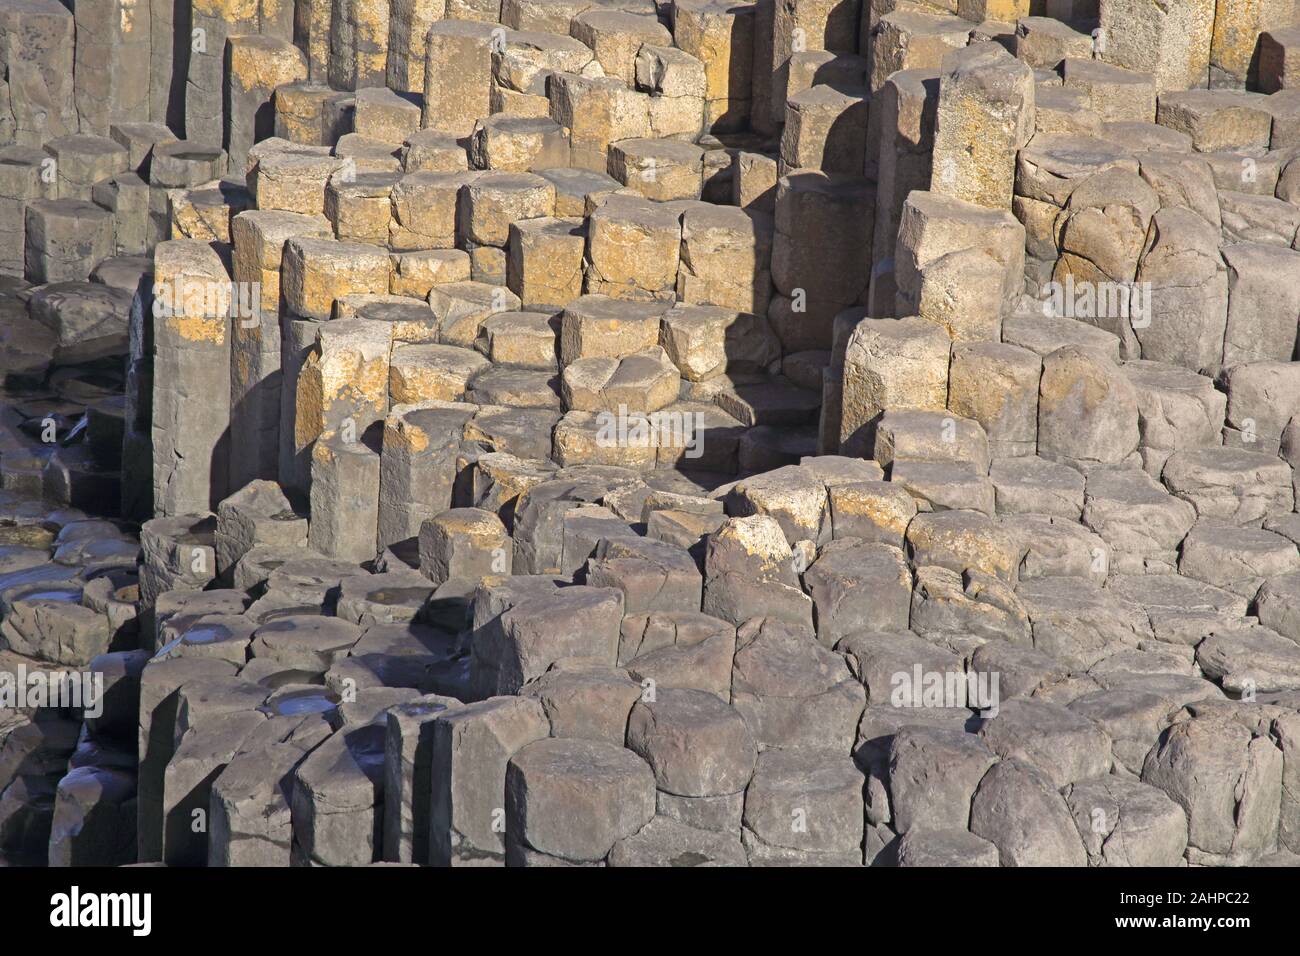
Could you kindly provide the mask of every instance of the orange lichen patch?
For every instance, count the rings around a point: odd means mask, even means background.
[[[232,23],[256,21],[259,15],[260,0],[194,0],[193,9],[195,13]]]
[[[231,43],[230,50],[230,73],[245,90],[271,90],[280,85],[306,79],[307,71],[303,56],[296,48],[286,44],[277,48],[268,43]]]
[[[417,454],[426,450],[429,445],[429,439],[427,433],[419,427],[401,419],[386,422],[384,436],[384,446],[405,448],[408,452]]]
[[[209,342],[215,345],[223,345],[226,339],[226,326],[227,320],[224,316],[213,318],[178,315],[167,317],[165,321],[168,327],[174,331],[181,338],[191,342]]]

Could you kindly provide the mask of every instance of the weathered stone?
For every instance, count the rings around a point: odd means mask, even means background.
[[[629,88],[627,84],[613,77],[586,77],[569,72],[561,71],[550,74],[547,79],[547,94],[550,106],[549,117],[561,126],[570,130],[571,164],[576,167],[603,173],[607,167],[607,150],[611,142],[646,136],[650,132],[649,96]]]
[[[1262,453],[1227,447],[1213,447],[1177,452],[1166,461],[1161,479],[1173,494],[1190,502],[1196,510],[1198,519],[1216,519],[1239,525],[1254,525],[1268,515],[1289,512],[1294,504],[1290,470],[1285,463]]]
[[[797,627],[772,618],[752,619],[739,628],[733,676],[732,705],[741,713],[761,748],[820,748],[840,752],[849,751],[865,701],[863,685],[854,679],[845,658],[816,644],[810,635]]]
[[[608,855],[608,865],[613,867],[680,866],[746,866],[747,862],[742,843],[730,833],[720,833],[684,824],[669,817],[661,806],[657,816],[633,836],[615,844]]]
[[[1271,130],[1271,117],[1264,107],[1262,95],[1231,90],[1190,90],[1161,93],[1157,116],[1159,124],[1190,135],[1196,151],[1209,152],[1238,148],[1268,147]]]
[[[1104,122],[1131,122],[1154,123],[1157,115],[1157,91],[1155,78],[1148,73],[1127,69],[1107,63],[1102,60],[1070,57],[1062,62],[1062,74],[1065,86],[1080,89],[1088,98],[1090,109],[1098,113]]]
[[[828,545],[803,575],[804,584],[813,600],[817,623],[818,641],[831,648],[840,638],[861,630],[904,631],[908,624],[911,593],[911,576],[901,549],[881,544],[860,544],[851,540],[841,540]]]
[[[898,866],[903,867],[965,866],[979,867],[995,867],[999,865],[998,848],[988,841],[976,836],[963,828],[942,830],[915,829],[903,834],[898,847]]]
[[[1294,543],[1280,535],[1262,529],[1228,526],[1212,521],[1202,521],[1190,530],[1183,542],[1178,568],[1180,573],[1230,591],[1249,600],[1253,599],[1267,578],[1295,570],[1300,564],[1300,555]]]
[[[511,223],[508,242],[508,286],[519,298],[523,307],[544,309],[567,305],[581,296],[583,281],[584,225],[581,219],[543,217]]]
[[[491,24],[450,19],[434,21],[427,32],[423,88],[424,100],[421,126],[463,136],[472,133],[476,120],[490,115],[489,93],[492,68],[492,47],[494,30]]]
[[[1111,548],[1110,567],[1115,571],[1137,573],[1165,573],[1173,568],[1176,550],[1196,520],[1195,509],[1186,501],[1169,495],[1164,488],[1145,473],[1135,468],[1098,469],[1088,474],[1082,519],[1084,524],[1101,536]]]
[[[1090,864],[1120,866],[1181,866],[1187,843],[1187,822],[1182,807],[1152,786],[1112,776],[1075,783],[1066,798],[1088,852]]]
[[[969,819],[972,798],[981,778],[997,758],[977,737],[947,728],[912,726],[905,727],[894,736],[890,747],[888,777],[893,814],[890,822],[900,833],[915,829],[960,827]]]
[[[842,453],[864,452],[873,448],[880,415],[888,408],[902,408],[942,410],[946,402],[948,369],[951,343],[946,332],[919,318],[901,319],[867,319],[858,324],[848,342],[845,356],[840,445]]]
[[[453,578],[479,580],[490,575],[507,575],[511,573],[512,550],[508,546],[509,540],[504,526],[495,514],[473,508],[453,508],[426,520],[419,531],[421,572],[437,585]]]
[[[1032,70],[997,44],[977,44],[946,54],[942,62],[931,188],[936,193],[995,209],[1010,209],[1016,152],[1027,144],[1034,131],[1034,87]]]
[[[757,748],[745,722],[737,711],[705,691],[664,689],[653,702],[638,702],[632,709],[627,731],[628,747],[649,762],[659,789],[682,797],[713,797],[739,792],[748,785],[757,757]]]
[[[229,575],[247,552],[261,546],[290,549],[305,547],[307,542],[307,518],[296,511],[292,503],[274,482],[259,480],[250,483],[218,505],[215,535],[216,567],[219,573]]]
[[[573,739],[547,739],[527,745],[512,758],[507,768],[505,786],[508,831],[514,839],[537,851],[576,862],[602,860],[619,841],[631,836],[655,815],[654,776],[647,764],[633,753],[611,744]],[[581,826],[568,822],[578,806]]]
[[[760,755],[752,785],[746,795],[743,836],[752,865],[809,864],[860,865],[863,830],[862,775],[847,756],[837,759],[834,752],[801,749],[797,750],[767,750]],[[792,817],[799,817],[806,825],[797,827],[791,826]]]
[[[1183,721],[1166,729],[1148,756],[1142,774],[1142,781],[1160,789],[1180,805],[1187,815],[1189,854],[1200,861],[1250,860],[1274,847],[1280,802],[1282,759],[1276,744],[1267,737],[1256,737],[1246,727],[1226,716],[1206,716]]]
[[[552,595],[523,601],[507,610],[489,627],[480,628],[475,635],[471,665],[475,685],[486,697],[495,692],[514,692],[527,681],[539,676],[556,661],[574,657],[590,657],[612,665],[616,661],[623,600],[622,592],[606,588],[577,587],[565,589]],[[585,622],[582,632],[574,633],[570,623],[579,614]]]
[[[1138,446],[1137,401],[1133,387],[1113,363],[1077,347],[1065,347],[1045,357],[1039,392],[1038,422],[1039,426],[1038,452],[1042,457],[1086,466],[1092,463],[1113,464],[1124,462]]]
[[[1004,760],[993,767],[980,783],[972,801],[970,822],[971,832],[992,842],[997,848],[1001,864],[1011,866],[1055,865],[1060,866],[1085,866],[1088,858],[1065,801],[1042,773],[1032,766],[1018,760]]]
[[[978,571],[1014,584],[1021,556],[1021,547],[1015,534],[1008,529],[1000,527],[990,518],[977,512],[957,510],[917,515],[909,524],[906,536],[908,556],[917,565],[935,565],[959,572]]]
[[[681,227],[678,215],[669,206],[630,196],[612,196],[589,216],[587,254],[589,265],[586,281],[586,291],[629,300],[667,299],[675,288],[680,255]]]

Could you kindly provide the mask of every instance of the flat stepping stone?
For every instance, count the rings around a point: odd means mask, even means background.
[[[267,657],[285,665],[323,672],[336,660],[345,655],[360,637],[360,629],[355,625],[341,619],[317,616],[287,616],[260,626],[253,637],[253,653],[255,657]]]
[[[1222,588],[1249,600],[1253,599],[1268,578],[1300,569],[1300,553],[1294,543],[1282,536],[1262,529],[1233,527],[1216,524],[1197,523],[1184,541],[1178,567],[1179,573]]]
[[[937,867],[951,866],[974,867],[995,867],[999,865],[998,851],[995,845],[963,829],[927,830],[909,830],[901,839],[898,849],[898,866],[903,867]]]
[[[691,827],[663,816],[657,816],[636,834],[614,845],[608,857],[608,865],[615,867],[642,867],[653,866],[688,867],[748,866],[742,842],[734,835]]]
[[[1294,503],[1291,466],[1274,456],[1225,446],[1177,451],[1166,461],[1161,480],[1173,494],[1191,503],[1200,519],[1215,519],[1239,525],[1254,525],[1270,515],[1291,513]]]
[[[1196,648],[1197,662],[1207,677],[1220,683],[1227,692],[1235,694],[1249,694],[1256,691],[1292,691],[1300,689],[1300,644],[1263,626],[1241,626],[1209,637]]]

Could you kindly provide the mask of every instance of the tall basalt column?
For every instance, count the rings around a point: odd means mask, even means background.
[[[859,0],[776,0],[771,51],[770,78],[772,85],[769,106],[772,123],[781,123],[784,118],[789,62],[792,53],[816,50],[824,50],[835,53],[857,53],[860,5]]]
[[[183,121],[184,69],[177,70],[177,47],[181,46],[182,51],[188,51],[189,22],[177,22],[174,0],[147,0],[150,11],[150,41],[148,55],[149,80],[148,93],[148,121],[166,124],[173,121],[179,126]],[[183,12],[188,20],[188,6]]]
[[[311,448],[310,530],[308,542],[311,548],[331,558],[361,563],[372,559],[377,552],[376,537],[380,491],[380,449],[382,425],[377,421],[363,433],[351,438],[341,432],[320,437]]]
[[[939,91],[939,78],[937,70],[902,70],[890,76],[872,102],[873,112],[880,112],[877,200],[873,247],[874,258],[868,302],[869,313],[874,317],[894,316],[896,285],[894,275],[894,247],[903,206],[910,192],[927,189],[931,172],[930,166]]]
[[[300,449],[296,440],[298,383],[308,359],[312,356],[318,330],[327,323],[286,313],[280,317],[279,338],[281,344],[278,452],[278,479],[283,488],[306,493],[310,487],[310,445]]]
[[[325,84],[329,81],[330,34],[333,11],[332,0],[298,0],[295,6],[294,34],[306,54],[308,63],[308,76],[311,82],[317,84]]]
[[[307,72],[305,56],[291,43],[274,37],[232,37],[228,42],[225,132],[224,141],[228,156],[228,168],[238,174],[246,169],[249,150],[255,142],[270,138],[275,132],[274,94],[277,87],[306,79]]]
[[[771,272],[777,292],[767,313],[786,352],[831,348],[834,317],[866,297],[872,258],[873,213],[876,206],[875,191],[866,179],[803,169],[782,177],[778,184]]]
[[[282,360],[280,297],[280,267],[284,243],[291,237],[329,238],[331,232],[327,219],[277,210],[250,210],[236,216],[232,222],[234,276],[243,299],[256,306],[256,314],[231,323],[231,429],[240,439],[232,444],[230,458],[230,488],[236,491],[255,478],[273,479],[278,475],[281,416]]]
[[[315,470],[312,447],[320,439],[340,435],[344,446],[355,445],[367,428],[387,415],[391,340],[391,329],[388,324],[353,318],[322,322],[317,328],[315,343],[296,376],[295,420],[293,433],[295,474],[304,488],[308,488]],[[376,455],[374,463],[377,485],[379,460]]]
[[[396,91],[423,94],[425,85],[425,64],[428,31],[435,23],[445,17],[446,0],[393,0],[389,18],[388,53],[386,72],[387,85]]]
[[[330,32],[328,77],[330,85],[337,89],[352,90],[385,85],[387,68],[387,48],[390,27],[389,0],[333,0]]]
[[[122,122],[140,122],[150,119],[151,8],[148,0],[78,0],[75,6],[76,43],[75,62],[75,102],[82,133],[107,135],[111,125]]]
[[[221,147],[224,128],[223,115],[224,82],[228,37],[259,33],[260,13],[257,0],[194,0],[191,6],[192,18],[188,68],[186,79],[184,119],[186,141]]]
[[[380,467],[380,498],[377,518],[379,547],[386,547],[418,536],[423,523],[452,507],[457,473],[456,460],[467,424],[478,409],[473,405],[445,402],[431,402],[426,404],[398,406],[392,409],[385,422]]]
[[[490,96],[494,27],[484,23],[448,20],[435,23],[428,33],[424,74],[424,105],[421,126],[464,136],[472,133],[476,120],[490,115]]]
[[[154,329],[152,275],[144,275],[133,298],[128,323],[128,354],[127,358],[123,448],[122,516],[126,518],[143,521],[153,517],[151,424],[153,393]]]
[[[1300,11],[1292,0],[1220,0],[1207,4],[1214,23],[1209,53],[1209,83],[1210,88],[1267,89],[1258,85],[1263,54],[1261,33],[1294,27],[1300,22]]]
[[[1180,91],[1188,88],[1205,87],[1208,83],[1212,43],[1215,30],[1215,0],[1106,0],[1100,7],[1098,58],[1106,62],[1127,69],[1152,74],[1159,92]]]
[[[0,222],[18,224],[17,228],[0,230],[0,274],[23,276],[26,245],[24,222],[26,205],[38,199],[53,198],[55,185],[50,176],[44,175],[49,157],[44,151],[32,147],[11,146],[0,149]]]
[[[752,107],[752,77],[755,45],[755,6],[751,3],[726,3],[715,0],[675,0],[673,7],[676,45],[705,64],[706,78],[705,105],[705,125],[716,133],[744,129],[749,123]]]
[[[999,44],[981,43],[947,54],[942,61],[935,144],[933,149],[931,191],[995,209],[1011,209],[1017,151],[1027,144],[1035,129],[1035,96],[1034,73],[1028,65],[1015,59]]]
[[[229,314],[231,306],[231,279],[219,255],[205,241],[174,240],[160,243],[154,253],[154,353],[152,417],[154,506],[157,514],[166,516],[210,511],[226,496],[230,409],[229,369],[230,365]]]
[[[38,147],[48,139],[77,132],[77,117],[74,102],[74,16],[56,0],[0,0],[0,76],[5,78],[8,88],[0,88],[0,140]]]

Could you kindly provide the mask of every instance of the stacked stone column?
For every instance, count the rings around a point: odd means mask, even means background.
[[[152,434],[154,509],[158,515],[174,515],[209,512],[226,496],[228,485],[228,459],[230,439],[230,329],[231,280],[223,261],[209,245],[193,239],[161,242],[154,255],[153,353],[151,419]]]

